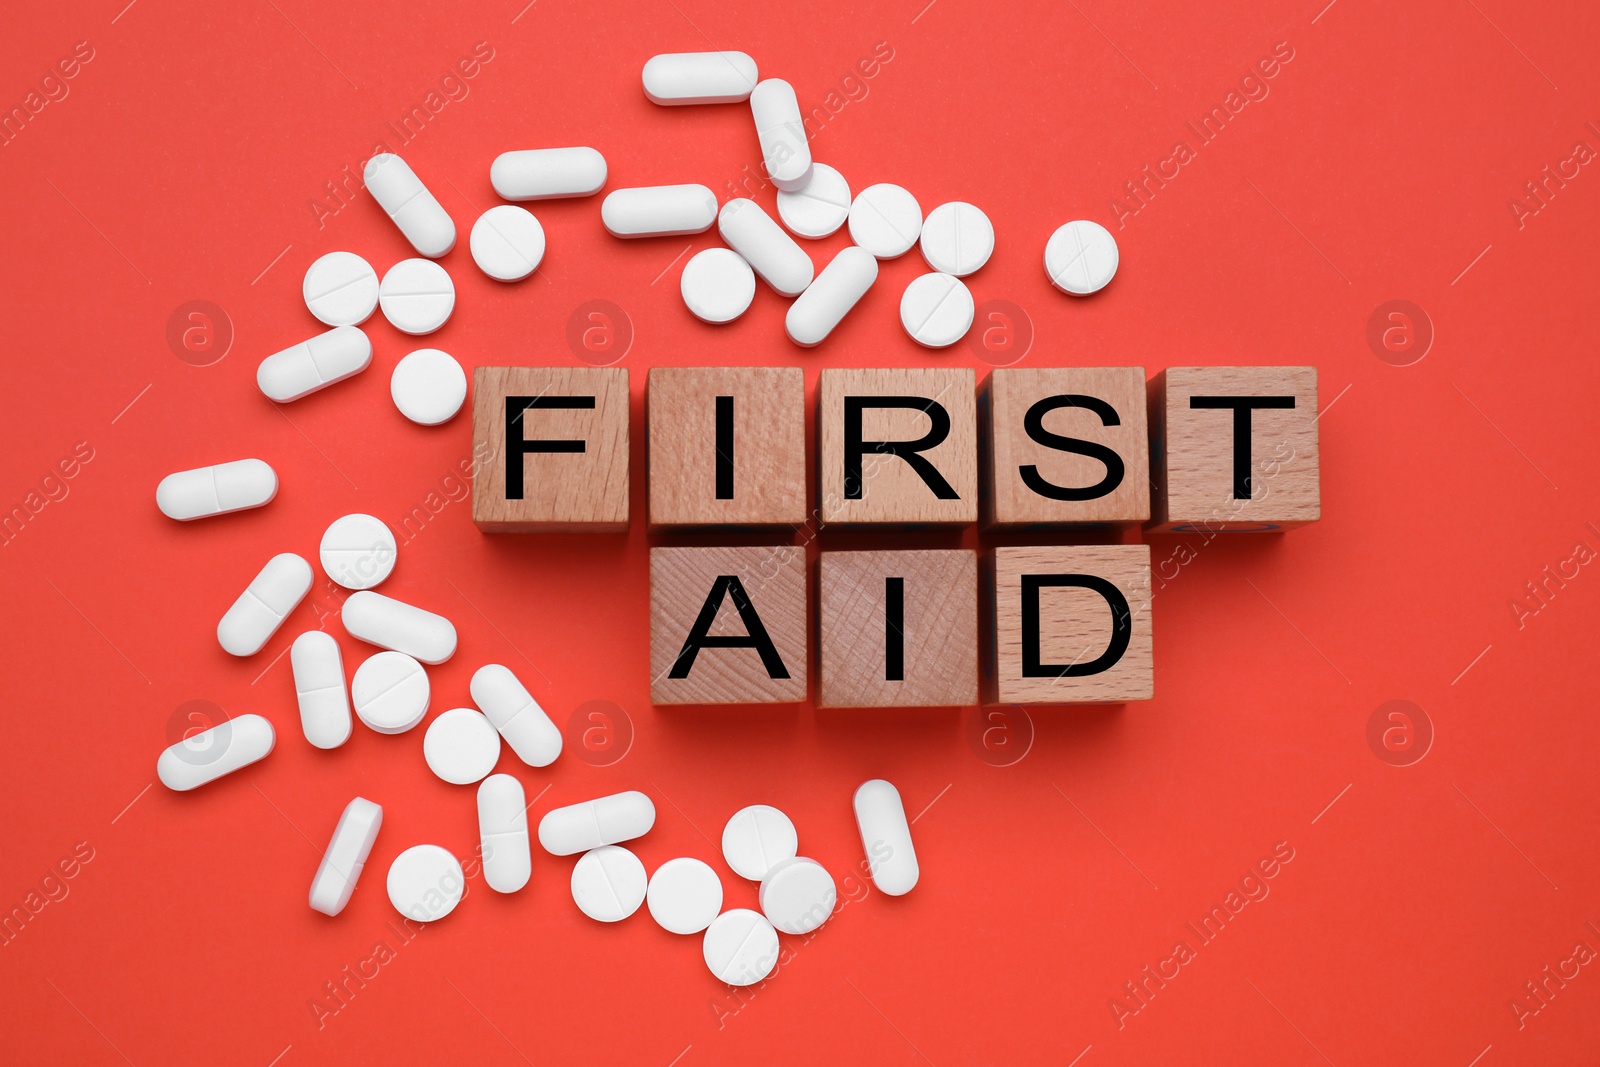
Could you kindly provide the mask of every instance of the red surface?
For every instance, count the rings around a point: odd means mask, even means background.
[[[729,5],[673,0],[613,12],[592,4],[247,4],[225,21],[213,5],[115,1],[14,10],[0,45],[7,108],[85,39],[94,57],[0,152],[6,253],[0,267],[1,502],[42,506],[0,552],[5,674],[0,906],[46,903],[0,951],[0,1042],[10,1063],[757,1062],[1527,1064],[1594,1062],[1600,973],[1585,965],[1538,1003],[1523,985],[1600,941],[1594,652],[1600,580],[1575,561],[1535,615],[1509,606],[1542,571],[1600,547],[1600,460],[1591,442],[1600,178],[1590,162],[1520,223],[1508,204],[1545,167],[1600,148],[1593,5],[1297,3],[1144,6],[1125,2]],[[611,185],[734,180],[758,158],[744,108],[659,109],[638,90],[647,56],[709,45],[746,49],[811,105],[838,108],[811,143],[854,184],[902,182],[928,207],[960,197],[994,219],[998,251],[971,287],[1024,308],[1036,335],[1024,364],[1310,363],[1321,369],[1324,521],[1289,535],[1213,542],[1159,588],[1155,701],[1122,709],[1034,709],[1004,722],[1018,763],[983,747],[976,711],[652,710],[638,400],[650,365],[768,362],[821,366],[986,364],[968,347],[928,354],[904,338],[894,310],[917,256],[886,264],[878,284],[828,344],[800,352],[781,336],[783,303],[763,288],[749,316],[724,330],[692,322],[675,292],[681,250],[712,239],[617,242],[602,232],[595,198],[536,207],[551,246],[540,277],[505,288],[470,265],[464,234],[493,198],[487,166],[502,149],[592,143],[608,156]],[[625,708],[633,747],[608,767],[568,754],[546,772],[503,761],[549,807],[635,786],[656,797],[661,818],[637,849],[650,868],[679,853],[715,858],[720,825],[739,805],[770,801],[794,816],[805,850],[840,876],[849,904],[762,988],[736,996],[706,973],[697,939],[668,936],[643,915],[603,928],[575,911],[565,862],[537,854],[532,885],[510,898],[473,886],[456,914],[403,943],[381,877],[402,847],[429,840],[468,856],[477,843],[472,795],[428,775],[418,732],[314,752],[299,736],[284,648],[339,600],[320,587],[258,658],[234,661],[215,645],[214,622],[271,553],[312,553],[327,522],[356,509],[397,524],[414,506],[434,507],[384,591],[449,614],[461,629],[460,654],[433,672],[437,709],[466,702],[470,671],[490,660],[513,666],[560,723],[592,699]],[[408,250],[368,197],[318,222],[308,204],[482,40],[494,54],[402,151],[458,221],[456,317],[431,340],[469,364],[573,362],[565,325],[581,303],[612,300],[633,323],[634,528],[626,537],[483,537],[448,490],[471,445],[468,419],[427,430],[402,421],[387,398],[388,369],[417,343],[374,321],[371,371],[279,412],[253,388],[257,360],[315,331],[298,295],[302,271],[321,252],[351,248],[384,269]],[[146,786],[193,700],[273,719],[280,747],[266,762],[189,796]],[[151,494],[163,473],[245,455],[272,461],[284,486],[268,509],[182,527],[157,514]],[[895,901],[863,886],[849,793],[874,774],[897,782],[913,815],[924,881]],[[385,827],[352,905],[334,921],[307,910],[305,891],[342,804],[358,793],[385,805]],[[1050,289],[1039,264],[1050,229],[1075,216],[1107,222],[1122,247],[1122,272],[1101,296],[1075,301]],[[1426,308],[1437,337],[1420,363],[1396,368],[1368,347],[1367,317],[1391,298]],[[196,298],[223,307],[236,335],[225,359],[192,367],[167,346],[168,316]],[[1423,708],[1435,737],[1421,761],[1395,767],[1366,738],[1374,709],[1396,698]],[[1211,144],[1187,130],[1281,41],[1294,55]],[[1188,929],[1276,847],[1294,853],[1212,944]],[[1108,201],[1182,138],[1195,155],[1120,228]],[[321,1024],[311,1005],[382,942],[393,956]],[[1140,1007],[1123,989],[1182,939],[1194,956]],[[81,441],[92,454],[69,481],[42,481]],[[846,81],[881,41],[894,55],[867,81]],[[729,905],[754,906],[755,888],[723,870]],[[352,666],[365,653],[326,615]],[[78,846],[93,859],[46,881]],[[1153,538],[1158,564],[1182,540]]]

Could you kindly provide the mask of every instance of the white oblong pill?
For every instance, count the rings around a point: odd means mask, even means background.
[[[753,299],[755,288],[755,276],[749,264],[738,253],[726,248],[708,248],[694,255],[685,266],[680,281],[680,291],[686,305],[693,315],[707,323],[722,324],[736,319],[748,309]]]
[[[282,403],[294,401],[364,371],[371,361],[373,347],[364,332],[357,326],[338,326],[301,343],[266,357],[258,367],[257,382],[259,390],[270,399]]]
[[[718,219],[719,233],[732,249],[739,254],[762,279],[781,295],[791,297],[799,295],[814,279],[814,265],[806,253],[753,199],[737,198],[722,206]]]
[[[358,326],[371,317],[378,304],[378,281],[376,273],[365,259],[352,252],[336,251],[325,254],[313,262],[305,274],[302,292],[309,311],[320,321],[330,326]]]
[[[710,866],[699,859],[680,857],[668,861],[660,866],[650,878],[646,897],[650,914],[661,927],[669,932],[686,935],[700,932],[706,929],[720,912],[724,894],[720,879]]]
[[[777,210],[784,225],[795,234],[812,239],[819,239],[835,233],[848,219],[852,198],[848,182],[834,167],[814,162],[809,180],[797,190],[778,190],[776,197]]]
[[[665,106],[738,102],[749,98],[758,81],[757,64],[747,53],[736,51],[698,52],[660,54],[650,58],[642,69],[642,85],[646,96],[655,103]]]
[[[720,980],[732,986],[748,986],[764,980],[776,968],[779,952],[779,941],[776,930],[765,917],[751,909],[731,909],[717,917],[706,930],[703,941],[703,956],[709,969]]]
[[[786,331],[791,341],[804,347],[811,347],[821,343],[865,294],[879,275],[877,260],[870,252],[856,246],[850,246],[841,250],[790,307],[785,318]]]
[[[156,490],[156,503],[163,514],[180,522],[264,506],[275,497],[279,485],[277,475],[271,466],[259,459],[244,459],[170,474],[162,479]]]
[[[609,233],[620,238],[636,238],[700,233],[710,228],[717,218],[717,203],[715,195],[708,187],[698,184],[682,184],[617,189],[607,195],[601,207],[602,222]]]
[[[920,871],[902,801],[897,789],[886,780],[876,779],[862,784],[854,794],[853,805],[872,880],[882,892],[895,896],[907,894],[917,883]]]
[[[944,348],[961,340],[972,326],[975,312],[974,300],[966,285],[959,279],[948,274],[935,272],[919,276],[907,286],[900,303],[900,317],[907,334],[918,343],[928,348]]]
[[[785,813],[768,805],[758,804],[746,807],[735,813],[725,826],[721,843],[724,859],[740,877],[760,882],[774,866],[797,855],[797,834],[793,823]]]
[[[918,241],[923,221],[920,207],[912,194],[898,185],[881,183],[867,187],[853,200],[849,215],[849,227],[852,240],[880,259],[895,258],[905,253]]]
[[[1074,220],[1056,229],[1047,242],[1044,259],[1046,271],[1053,285],[1065,292],[1075,295],[1088,295],[1101,289],[1111,281],[1118,267],[1119,253],[1114,237],[1100,224],[1086,220]]]
[[[453,283],[445,269],[431,260],[414,258],[400,261],[387,271],[380,285],[380,303],[385,317],[397,330],[412,335],[424,335],[440,329],[451,315],[456,300]]]
[[[440,349],[417,349],[401,359],[392,372],[390,386],[391,398],[402,415],[414,423],[425,426],[441,425],[454,417],[460,410],[467,396],[467,378],[459,363],[451,356]]]
[[[531,876],[531,855],[524,790],[517,779],[507,774],[493,774],[483,780],[477,792],[477,806],[485,883],[498,893],[512,893],[524,888]]]
[[[987,263],[994,249],[994,229],[986,214],[972,204],[964,202],[948,202],[933,209],[921,224],[920,247],[923,257],[934,270],[957,277],[965,277],[975,272]]]
[[[500,154],[491,164],[490,181],[497,194],[507,200],[520,201],[591,196],[604,186],[607,176],[607,165],[602,153],[590,147],[557,148],[513,151]]]
[[[421,722],[430,704],[431,686],[425,670],[415,659],[400,652],[386,651],[370,656],[357,669],[351,683],[351,696],[356,714],[366,726],[378,733],[393,735],[407,732]]]
[[[812,167],[812,160],[802,116],[794,89],[786,80],[773,78],[758,82],[750,96],[750,105],[768,176],[779,190],[795,190],[803,187],[808,181]]]
[[[309,894],[309,904],[312,909],[330,916],[337,916],[348,904],[380,829],[382,820],[382,806],[358,796],[351,801],[343,811],[314,877]]]
[[[382,153],[372,157],[364,168],[364,181],[369,191],[420,255],[436,259],[453,249],[456,239],[455,225],[446,211],[403,159],[391,153]]]
[[[600,922],[618,922],[632,915],[646,899],[648,879],[642,862],[630,850],[614,845],[605,845],[587,852],[578,860],[571,877],[571,890],[574,901],[585,915]]]
[[[341,615],[346,629],[353,637],[379,647],[407,654],[426,664],[441,664],[452,657],[457,647],[457,633],[452,623],[444,617],[381,594],[364,590],[352,594],[344,603]]]
[[[325,632],[314,630],[300,634],[290,648],[291,666],[302,728],[307,741],[315,747],[326,750],[340,747],[350,738],[353,727],[341,651],[336,640]]]
[[[392,863],[388,873],[386,886],[391,903],[403,915],[415,921],[428,922],[439,920],[452,912],[465,894],[465,878],[460,864],[452,854],[440,846],[425,844],[405,849]]]
[[[187,791],[231,773],[262,759],[272,751],[275,743],[275,732],[270,722],[257,714],[243,714],[188,737],[164,749],[158,760],[158,778],[166,787],[175,791]]]
[[[471,708],[455,708],[443,712],[429,725],[424,738],[424,754],[426,763],[436,776],[449,784],[464,785],[477,783],[491,772],[500,755],[501,736],[480,712]]]
[[[563,856],[591,850],[604,845],[616,844],[642,836],[653,827],[656,813],[654,803],[642,792],[629,791],[551,810],[541,820],[538,831],[540,843],[552,855]]]
[[[294,553],[282,553],[269,560],[218,623],[217,637],[224,650],[235,656],[250,656],[260,650],[309,591],[313,578],[309,563]]]
[[[509,282],[524,279],[538,268],[545,252],[546,240],[542,225],[530,211],[513,205],[499,205],[484,212],[475,223],[468,240],[473,260],[485,274],[497,280]]]
[[[489,664],[475,672],[469,684],[469,690],[474,702],[524,763],[533,767],[546,767],[559,756],[564,742],[560,731],[509,668],[499,664]]]
[[[762,911],[775,928],[781,932],[799,935],[808,933],[818,928],[831,917],[837,898],[836,885],[831,875],[816,861],[802,856],[777,864],[760,884],[759,899]]]
[[[370,589],[382,583],[392,572],[397,556],[397,545],[393,534],[382,520],[368,514],[354,513],[335,520],[324,532],[319,547],[319,560],[328,577],[343,588],[354,590]]]

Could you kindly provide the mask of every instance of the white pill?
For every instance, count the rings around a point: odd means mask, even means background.
[[[801,113],[795,91],[789,83],[781,79],[767,79],[758,83],[750,95],[750,105],[767,173],[779,190],[798,190],[807,183],[812,167],[812,160]]]
[[[559,756],[564,742],[560,731],[509,668],[498,664],[488,664],[474,673],[468,687],[473,701],[524,763],[533,767],[546,767]]]
[[[270,721],[256,714],[243,714],[203,731],[189,736],[164,750],[158,760],[158,776],[163,785],[175,791],[191,790],[262,759],[272,751],[275,743],[275,733]]]
[[[815,267],[806,252],[754,201],[739,197],[722,206],[718,220],[719,233],[731,248],[745,259],[757,275],[781,295],[791,297],[799,295],[812,281]]]
[[[387,891],[392,904],[403,915],[415,921],[428,922],[444,918],[457,906],[465,892],[465,880],[462,868],[453,855],[440,846],[425,844],[406,849],[392,863],[387,876]]]
[[[552,810],[541,819],[538,834],[541,845],[554,856],[571,855],[641,837],[653,827],[656,813],[654,803],[642,792],[628,791]]]
[[[278,478],[272,467],[260,459],[245,459],[170,474],[162,479],[155,490],[158,509],[169,518],[186,521],[259,507],[273,500],[278,489]]]
[[[539,266],[545,252],[545,235],[541,224],[531,212],[513,205],[499,205],[484,212],[474,224],[469,240],[473,260],[485,274],[497,280],[510,282],[526,278]]]
[[[762,911],[775,928],[781,932],[799,935],[808,933],[818,928],[831,917],[837,896],[834,879],[820,864],[810,858],[798,857],[780,863],[771,870],[760,886],[759,899]]]
[[[742,256],[730,249],[713,247],[695,254],[686,265],[680,280],[680,290],[686,306],[696,317],[708,323],[719,324],[735,320],[748,309],[753,299],[755,288],[754,272]]]
[[[607,845],[586,852],[575,865],[571,878],[571,889],[574,901],[585,915],[600,922],[617,922],[631,916],[646,899],[648,881],[643,863],[628,849],[613,845]]]
[[[451,658],[457,647],[457,633],[452,623],[444,617],[374,592],[364,590],[352,594],[343,604],[342,619],[351,636],[379,647],[407,654],[426,664],[440,664]]]
[[[370,515],[355,513],[336,519],[324,532],[319,547],[319,558],[323,569],[329,578],[342,587],[353,590],[371,589],[384,581],[392,571],[397,557],[397,545],[393,534],[382,520]]]
[[[903,327],[914,341],[929,348],[944,348],[961,340],[972,326],[975,310],[973,297],[965,284],[959,279],[948,274],[935,272],[919,276],[907,286],[900,303],[900,316]]]
[[[761,981],[771,974],[778,961],[779,941],[775,929],[763,915],[748,909],[731,909],[717,917],[706,930],[703,941],[703,955],[708,968],[720,980],[733,986],[748,986]]]
[[[821,343],[870,288],[878,274],[877,259],[869,252],[857,246],[848,246],[840,251],[790,307],[785,318],[786,331],[792,342],[805,347],[811,347]]]
[[[642,88],[649,99],[660,105],[682,105],[736,102],[748,99],[759,80],[756,62],[746,53],[735,51],[699,52],[662,54],[651,57],[642,68]]]
[[[313,630],[300,634],[291,647],[291,666],[303,733],[309,743],[318,748],[326,750],[340,747],[350,738],[353,726],[341,651],[336,640],[328,633]]]
[[[356,713],[363,723],[376,732],[391,735],[407,732],[421,722],[430,704],[431,686],[425,670],[415,659],[402,653],[387,651],[372,655],[357,668],[351,686],[352,701]]]
[[[385,274],[380,287],[380,302],[385,317],[397,330],[412,335],[424,335],[438,330],[449,318],[455,304],[455,292],[452,280],[444,268],[430,260],[414,258],[400,261]]]
[[[698,933],[706,929],[720,912],[723,899],[723,887],[715,871],[700,859],[682,857],[668,861],[659,867],[650,878],[646,897],[650,914],[667,931],[684,935]]]
[[[958,277],[969,276],[986,264],[992,254],[994,246],[994,229],[986,214],[969,202],[949,202],[938,206],[928,214],[921,227],[920,246],[923,257],[934,270]]]
[[[490,180],[497,194],[507,200],[521,201],[588,196],[598,192],[607,179],[607,165],[602,153],[590,147],[566,147],[505,152],[498,156],[491,165]]]
[[[905,895],[916,885],[919,877],[919,867],[901,797],[896,788],[886,780],[876,779],[862,784],[854,794],[853,803],[860,834],[873,881],[882,892],[894,896]]]
[[[459,363],[451,356],[441,350],[428,348],[413,351],[399,361],[392,373],[390,387],[392,399],[400,413],[414,423],[426,426],[440,425],[452,419],[463,406],[467,393],[467,378]]]
[[[378,304],[378,278],[370,264],[359,255],[344,251],[334,251],[319,257],[307,270],[303,283],[303,296],[308,309],[318,320],[330,326],[358,326],[371,317]]]
[[[494,774],[484,779],[477,792],[477,806],[485,883],[498,893],[515,893],[526,885],[531,875],[531,857],[524,790],[517,779],[507,774]]]
[[[429,726],[424,737],[424,754],[426,763],[436,776],[447,783],[459,785],[473,784],[485,778],[493,769],[500,755],[501,743],[500,735],[479,711],[469,708],[455,708],[441,713]]]
[[[266,357],[258,367],[257,382],[259,390],[270,399],[282,403],[293,401],[362,372],[371,363],[372,345],[364,332],[356,326],[338,326],[301,343]]]
[[[852,200],[848,182],[834,167],[814,162],[810,178],[803,186],[795,190],[779,190],[776,195],[777,209],[781,220],[788,229],[802,237],[817,239],[832,235],[847,221]]]
[[[224,650],[235,656],[249,656],[260,650],[309,591],[313,578],[310,563],[294,553],[282,553],[271,558],[220,620],[217,629],[217,637]]]
[[[897,185],[881,183],[867,187],[853,200],[849,215],[849,227],[852,241],[881,259],[898,257],[915,245],[920,235],[923,219],[920,207],[910,192]]]
[[[730,867],[741,877],[760,882],[776,864],[796,857],[798,844],[795,827],[787,815],[775,807],[759,804],[746,807],[735,813],[725,826],[721,844],[724,857]]]
[[[717,203],[715,195],[708,187],[698,184],[683,184],[616,189],[608,195],[602,203],[602,222],[609,233],[620,238],[636,238],[705,232],[717,219]]]
[[[382,153],[371,158],[366,164],[364,178],[367,188],[419,254],[432,258],[442,257],[453,248],[456,240],[456,227],[447,212],[404,160],[392,153]]]
[[[1063,291],[1075,295],[1088,295],[1101,289],[1111,281],[1118,267],[1119,254],[1115,239],[1104,227],[1092,221],[1076,220],[1059,227],[1048,240],[1045,252],[1045,267],[1052,284]]]
[[[309,894],[309,902],[312,909],[330,916],[337,916],[348,904],[380,829],[382,820],[382,806],[357,796],[344,809],[314,877]]]

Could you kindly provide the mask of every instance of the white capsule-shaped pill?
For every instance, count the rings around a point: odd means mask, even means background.
[[[748,986],[764,980],[778,964],[779,939],[771,923],[762,915],[751,909],[731,909],[718,916],[705,931],[703,942],[703,957],[709,969],[721,981],[734,986]]]
[[[319,257],[308,269],[303,281],[303,297],[310,312],[320,321],[330,326],[350,325],[357,326],[369,319],[378,305],[379,285],[377,275],[368,262],[360,256],[346,251],[334,251]]]
[[[812,161],[803,121],[795,91],[787,81],[773,78],[761,81],[750,94],[750,105],[767,173],[779,190],[796,190],[804,187],[810,177]]]
[[[792,342],[805,347],[815,346],[824,340],[870,288],[878,276],[878,259],[867,251],[856,246],[849,246],[841,250],[790,307],[785,318],[786,331]]]
[[[336,640],[328,633],[313,630],[300,634],[290,648],[291,665],[303,732],[308,742],[319,749],[332,749],[343,745],[352,734],[352,719],[341,652]]]
[[[309,894],[309,904],[312,909],[330,916],[337,916],[347,905],[378,834],[382,820],[382,806],[357,796],[344,809],[314,877]]]
[[[365,166],[364,177],[367,188],[418,253],[429,258],[440,258],[454,247],[457,229],[447,212],[406,162],[393,153],[382,153],[372,157]]]
[[[653,827],[656,815],[655,806],[648,796],[639,791],[627,791],[585,802],[554,809],[541,818],[538,834],[541,845],[552,855],[562,856],[575,854],[641,837]]]
[[[636,238],[700,233],[708,229],[717,219],[717,203],[715,195],[708,187],[698,184],[683,184],[616,189],[602,201],[602,222],[609,233],[620,238]]]
[[[741,256],[759,276],[781,295],[791,297],[799,295],[813,281],[814,265],[803,249],[754,200],[739,198],[730,201],[722,207],[718,217],[719,232],[728,245]]]
[[[255,577],[218,623],[217,637],[224,650],[235,656],[249,656],[260,650],[309,591],[313,578],[310,563],[294,553],[284,553],[273,557]]]
[[[483,780],[477,791],[477,807],[485,884],[498,893],[512,893],[524,888],[531,876],[531,853],[526,811],[527,803],[523,788],[516,778],[507,774],[493,774]]]
[[[920,871],[900,793],[892,784],[882,779],[875,779],[862,784],[854,794],[853,805],[872,880],[883,893],[895,896],[907,894],[917,883]]]
[[[500,664],[488,664],[475,672],[469,684],[469,690],[474,702],[523,762],[534,767],[546,767],[559,756],[564,742],[560,731],[510,669]]]
[[[497,194],[506,200],[519,201],[591,196],[604,186],[608,173],[606,161],[600,152],[590,147],[557,148],[513,151],[500,154],[491,164],[490,180]]]
[[[830,918],[837,900],[836,885],[831,875],[817,861],[803,857],[797,857],[783,861],[772,868],[760,884],[759,899],[762,912],[778,931],[797,935],[806,934],[818,928]]]
[[[631,916],[644,901],[647,895],[648,880],[643,864],[633,852],[620,846],[606,845],[586,852],[576,863],[571,878],[571,890],[574,901],[585,915],[600,922],[618,922]]]
[[[353,637],[379,647],[403,653],[427,664],[440,664],[451,658],[457,647],[457,632],[452,623],[444,617],[395,599],[364,589],[347,598],[342,609],[342,619],[346,629]]]
[[[740,51],[710,51],[662,54],[651,57],[642,68],[642,85],[646,96],[655,103],[666,106],[736,102],[749,98],[758,81],[757,65],[752,57]]]
[[[366,369],[372,359],[372,345],[364,332],[357,326],[338,326],[301,343],[266,357],[257,368],[257,384],[262,394],[279,403],[291,402],[350,377]]]
[[[185,738],[164,750],[158,760],[158,776],[163,785],[175,791],[191,790],[260,760],[271,752],[275,743],[275,732],[270,722],[259,715],[244,714]]]
[[[351,683],[351,697],[356,715],[371,729],[381,734],[396,735],[409,731],[422,721],[431,701],[431,684],[424,668],[413,658],[400,652],[385,651],[370,657],[357,668]]]
[[[158,509],[169,518],[185,521],[260,507],[274,499],[279,485],[277,475],[271,466],[259,459],[245,459],[173,473],[162,479],[155,490]]]

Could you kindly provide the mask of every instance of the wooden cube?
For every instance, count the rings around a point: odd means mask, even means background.
[[[991,660],[985,664],[984,701],[1005,704],[1107,703],[1151,699],[1153,691],[1150,549],[1141,545],[1053,547],[1000,547],[987,562],[986,586],[993,600],[994,629]]]
[[[474,457],[483,457],[473,482],[472,519],[484,532],[625,531],[629,521],[629,372],[624,368],[479,367],[474,374],[473,429]]]
[[[971,550],[824,551],[819,558],[819,707],[970,706],[978,702],[977,555]]]
[[[1143,367],[1104,368],[1001,368],[991,372],[978,401],[983,430],[984,527],[1015,528],[1038,525],[1143,523],[1150,518],[1149,447],[1146,414],[1146,381]]]
[[[1154,441],[1152,514],[1148,528],[1160,531],[1275,531],[1303,525],[1320,519],[1317,370],[1313,367],[1185,367],[1168,369],[1151,380],[1149,391],[1150,419]]]
[[[978,491],[975,375],[971,368],[917,368],[909,369],[822,369],[818,403],[821,499],[820,508],[823,523],[971,523],[977,519]]]
[[[650,550],[651,647],[651,700],[657,704],[741,704],[798,702],[807,698],[807,570],[804,547],[780,545],[755,547],[657,547]]]
[[[651,526],[744,525],[801,525],[807,520],[804,374],[798,367],[658,368],[649,370],[647,389],[648,513]]]

